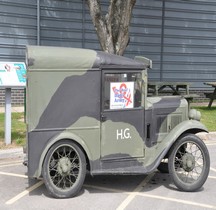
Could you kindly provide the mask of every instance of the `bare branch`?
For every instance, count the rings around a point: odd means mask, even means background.
[[[92,18],[93,23],[99,39],[101,47],[102,47],[103,51],[105,51],[111,53],[115,53],[114,50],[112,36],[112,31],[108,24],[107,23],[107,18],[105,18],[102,14],[100,3],[100,0],[87,0],[88,5],[90,10],[90,14]],[[112,0],[110,1],[114,1],[116,0]]]
[[[107,29],[105,19],[103,15],[102,14],[100,3],[100,0],[87,0],[87,4],[88,4],[93,23],[99,39],[100,43],[101,46],[104,51],[106,51],[106,46],[104,40],[107,34]]]
[[[123,1],[124,3],[122,6],[121,17],[119,25],[119,30],[118,37],[115,47],[116,45],[116,54],[121,55],[122,55],[124,51],[128,44],[129,40],[129,28],[130,22],[132,15],[132,11],[134,6],[136,2],[136,0],[130,0],[132,1],[127,0],[129,1]]]

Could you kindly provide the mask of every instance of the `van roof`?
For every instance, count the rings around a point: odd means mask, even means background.
[[[48,71],[59,70],[72,70],[81,71],[85,70],[110,68],[114,67],[123,68],[146,69],[147,65],[142,62],[121,56],[111,54],[104,52],[97,51],[88,49],[72,48],[61,47],[33,46],[27,46],[26,53],[26,60],[29,71],[34,70]]]

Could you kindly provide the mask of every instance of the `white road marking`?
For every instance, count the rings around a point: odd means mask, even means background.
[[[208,178],[215,179],[216,179],[216,177],[214,176],[208,176]]]
[[[4,175],[11,176],[24,178],[28,178],[28,176],[19,174],[10,173],[4,172],[0,172],[0,175]]]
[[[118,210],[124,210],[135,197],[137,194],[137,192],[140,192],[143,188],[152,178],[155,174],[156,173],[153,173],[149,175],[132,191],[134,192],[131,192],[127,198],[121,203],[117,209]]]
[[[205,141],[205,144],[209,146],[210,145],[216,145],[216,141],[214,140],[215,141],[212,140],[208,140],[210,141]]]
[[[207,146],[215,146],[216,144],[216,143],[206,143]]]
[[[16,196],[6,202],[5,204],[10,205],[14,203],[20,199],[34,190],[40,187],[43,183],[43,181],[39,181],[39,182],[27,189],[22,192]]]
[[[9,167],[14,166],[18,166],[23,164],[21,163],[14,163],[14,164],[0,165],[0,168]]]
[[[145,193],[140,192],[143,188],[151,179],[155,174],[150,174],[152,175],[147,176],[134,190],[133,192],[128,192],[112,188],[108,188],[104,187],[87,185],[86,184],[83,186],[96,189],[101,190],[127,194],[128,196],[120,205],[117,209],[118,210],[124,210],[135,197],[136,196],[148,197],[149,198],[164,200],[195,206],[200,207],[211,209],[216,209],[216,206],[200,203],[189,201],[183,200],[167,197],[152,195]],[[6,204],[8,205],[12,204],[23,197],[39,187],[43,184],[43,180],[34,185],[24,191],[13,198],[7,201]],[[16,174],[12,173],[0,172],[0,175],[15,176],[15,177],[28,178],[28,176],[24,175]],[[215,179],[216,179],[216,177],[214,176],[208,176],[208,178]],[[216,169],[215,169],[211,167],[210,169],[216,173]]]
[[[216,169],[212,168],[211,166],[210,169],[210,170],[216,172]]]
[[[160,196],[148,194],[146,193],[140,192],[138,192],[142,190],[142,188],[147,182],[146,183],[148,177],[142,181],[133,192],[128,192],[111,188],[102,187],[100,186],[84,185],[85,187],[90,188],[106,191],[111,192],[117,193],[121,193],[129,195],[122,203],[117,209],[121,209],[122,210],[126,208],[127,206],[135,196],[139,196],[146,197],[154,199],[164,200],[168,201],[175,202],[183,204],[195,206],[210,209],[216,209],[216,206],[211,205],[202,203],[195,202],[184,200],[173,198]],[[216,177],[212,176],[209,176],[209,178],[211,178],[216,179]],[[149,178],[148,182],[150,180]]]
[[[216,209],[216,206],[211,205],[207,204],[200,203],[189,201],[178,199],[167,197],[160,196],[147,194],[145,193],[136,193],[137,195],[145,197],[158,199],[163,200],[175,202],[184,204],[191,205],[199,207],[207,208],[212,209]]]
[[[7,162],[9,161],[5,162],[0,162],[0,166],[3,165],[8,165],[20,163],[21,165],[22,161],[18,160],[19,161],[11,161]]]

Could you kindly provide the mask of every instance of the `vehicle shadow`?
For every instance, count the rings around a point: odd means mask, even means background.
[[[182,192],[173,184],[171,177],[168,173],[161,173],[158,171],[156,171],[151,179],[147,182],[144,181],[148,175],[104,175],[92,176],[87,173],[83,187],[79,193],[76,197],[86,193],[90,194],[105,193],[119,193],[130,194],[131,192],[137,192],[144,193],[153,192],[159,189],[160,191],[167,190]],[[44,184],[37,189],[31,192],[30,191],[30,195],[35,196],[43,195],[46,197],[53,198],[49,193],[46,188]],[[39,181],[34,180],[29,180],[29,186],[35,185],[34,184]],[[202,187],[199,191],[203,191]],[[138,185],[139,189],[136,191]],[[140,187],[141,182],[143,184]]]
[[[91,177],[90,175],[86,177],[86,179],[84,185],[89,191],[91,193],[92,191],[101,193],[101,191],[106,192],[126,193],[135,192],[135,190],[142,182],[143,186],[140,186],[139,190],[141,190],[141,192],[146,192],[154,190],[157,188],[161,187],[166,188],[172,190],[177,190],[177,189],[172,183],[172,182],[171,178],[169,174],[159,173],[161,172],[156,171],[153,177],[147,182],[145,180],[147,176],[148,175],[108,175]]]

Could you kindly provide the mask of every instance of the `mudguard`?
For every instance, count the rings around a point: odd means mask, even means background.
[[[64,139],[67,139],[75,142],[81,146],[81,147],[85,152],[90,160],[92,157],[92,155],[91,155],[89,150],[87,146],[83,140],[83,139],[76,135],[70,132],[66,132],[68,131],[64,132],[50,140],[44,149],[41,155],[39,163],[38,169],[35,174],[35,177],[38,178],[41,176],[42,169],[44,160],[46,155],[48,151],[55,143]]]
[[[157,154],[155,154],[156,157],[155,162],[152,163],[152,162],[147,163],[147,166],[149,173],[153,172],[158,166],[162,160],[166,155],[167,154],[174,143],[180,136],[184,134],[189,133],[195,134],[201,132],[208,132],[207,128],[200,122],[195,120],[186,120],[188,121],[184,121],[179,124],[173,129],[169,132],[169,133],[160,143],[155,146],[157,147],[155,150]]]

